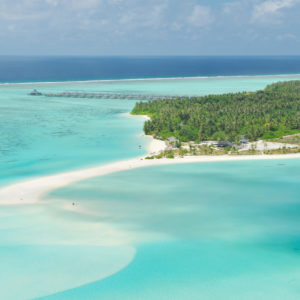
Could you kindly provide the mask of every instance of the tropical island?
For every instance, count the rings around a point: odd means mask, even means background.
[[[300,81],[289,81],[272,84],[264,89],[256,92],[233,93],[220,95],[210,95],[201,97],[162,99],[154,101],[142,102],[137,103],[130,114],[137,115],[146,115],[150,118],[144,123],[144,131],[146,135],[150,135],[157,139],[166,141],[167,149],[160,153],[146,158],[175,157],[189,155],[222,155],[226,154],[235,155],[300,153]]]

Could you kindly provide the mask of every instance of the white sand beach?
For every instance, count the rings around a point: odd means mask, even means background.
[[[217,162],[226,161],[259,160],[288,159],[293,159],[300,158],[300,153],[295,154],[257,155],[246,155],[234,156],[230,155],[214,156],[196,156],[176,157],[172,159],[163,158],[159,159],[145,159],[147,155],[131,159],[116,162],[89,168],[40,177],[9,185],[1,188],[0,191],[0,205],[20,205],[40,203],[43,197],[52,191],[70,184],[91,178],[102,176],[109,174],[138,168],[171,164]],[[166,143],[163,141],[155,139],[151,136],[145,136],[150,139],[147,147],[148,155],[158,153],[166,148]],[[144,119],[149,119],[149,116],[133,116],[129,114],[123,114],[128,117],[140,117]]]
[[[80,181],[95,177],[103,176],[109,174],[138,168],[163,165],[189,163],[212,162],[231,161],[254,160],[292,159],[300,158],[300,153],[295,154],[261,155],[250,155],[232,156],[228,155],[218,156],[189,156],[181,158],[179,157],[172,159],[163,158],[161,159],[145,159],[146,156],[116,162],[105,165],[73,171],[56,174],[32,179],[6,186],[0,189],[0,205],[18,205],[39,203],[46,194],[54,190],[68,185]],[[151,138],[148,149],[154,152],[158,152],[165,148],[165,143]]]

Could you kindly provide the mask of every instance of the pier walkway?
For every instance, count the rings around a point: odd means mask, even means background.
[[[97,93],[75,92],[71,92],[49,93],[41,93],[35,90],[29,94],[35,96],[39,95],[43,95],[47,97],[59,97],[80,98],[89,98],[110,99],[124,99],[145,100],[149,100],[166,99],[170,99],[187,98],[180,96],[158,95],[136,94],[117,94],[101,93]]]

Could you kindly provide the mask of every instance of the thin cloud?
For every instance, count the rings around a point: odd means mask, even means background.
[[[252,20],[255,21],[260,21],[264,22],[265,21],[270,21],[270,18],[274,17],[276,18],[271,20],[278,22],[278,18],[277,20],[276,17],[279,17],[282,10],[285,9],[293,7],[296,3],[299,3],[299,0],[269,0],[258,4],[254,6],[252,16]]]
[[[188,17],[188,23],[193,26],[198,27],[204,27],[211,24],[213,22],[214,18],[213,16],[210,8],[206,6],[196,5],[193,10],[192,14]]]
[[[268,38],[268,43],[263,46],[273,52],[279,47],[289,52],[299,53],[300,44],[297,38],[300,24],[299,16],[300,10],[299,0],[222,0],[207,2],[196,0],[150,0],[146,1],[136,0],[0,0],[0,41],[2,46],[1,53],[23,53],[26,46],[30,54],[34,49],[37,53],[48,52],[50,48],[64,53],[91,53],[95,54],[108,53],[128,54],[138,52],[173,53],[201,51],[205,53],[247,51],[255,49],[260,53],[263,41]],[[294,47],[288,47],[280,40],[294,43]],[[280,24],[280,26],[267,26],[273,24]]]

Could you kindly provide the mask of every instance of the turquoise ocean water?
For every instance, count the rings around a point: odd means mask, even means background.
[[[43,92],[81,91],[130,94],[186,95],[204,95],[214,93],[221,93],[243,91],[251,91],[264,88],[268,84],[280,80],[287,80],[300,79],[299,75],[282,76],[222,77],[152,80],[132,80],[88,82],[13,84],[0,84],[0,185],[30,177],[62,171],[136,156],[146,152],[137,148],[139,144],[146,145],[147,139],[139,137],[142,131],[143,120],[135,118],[128,119],[124,114],[129,112],[135,104],[136,100],[118,100],[57,98],[33,97],[27,94],[35,88]]]
[[[126,228],[128,236],[138,237],[134,243],[137,252],[133,262],[120,272],[104,280],[46,298],[51,299],[289,299],[299,299],[300,261],[300,221],[299,176],[300,160],[277,160],[273,161],[255,161],[189,164],[157,167],[133,170],[86,181],[52,193],[48,199],[70,201],[75,201],[82,210],[100,212],[93,217],[100,222],[104,219],[123,229]]]
[[[48,296],[52,299],[251,299],[299,299],[299,199],[297,191],[299,184],[299,160],[286,161],[198,164],[141,169],[89,180],[52,193],[42,204],[23,207],[0,207],[0,287],[1,299],[30,299]],[[148,139],[141,137],[143,120],[123,115],[133,108],[135,100],[108,100],[32,97],[26,95],[34,88],[43,91],[78,91],[178,95],[198,95],[262,89],[268,84],[280,80],[300,79],[297,75],[281,76],[229,77],[82,82],[18,84],[0,84],[0,186],[36,176],[115,161],[144,154]],[[75,209],[70,209],[71,201],[76,201]]]

